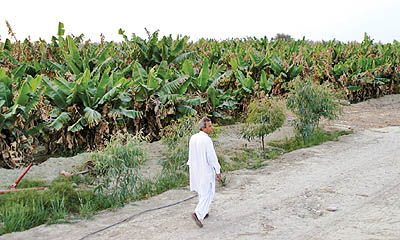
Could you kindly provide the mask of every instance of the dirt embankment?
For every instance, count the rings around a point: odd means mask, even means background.
[[[209,218],[204,221],[204,228],[199,229],[189,216],[197,204],[196,198],[175,206],[145,213],[114,227],[89,237],[88,239],[318,239],[400,239],[400,159],[399,155],[400,143],[400,95],[393,95],[345,107],[343,116],[338,121],[324,122],[328,127],[354,129],[355,133],[341,138],[339,142],[328,142],[316,147],[298,150],[282,156],[276,160],[268,162],[267,166],[254,170],[241,170],[227,173],[227,187],[218,187]],[[145,210],[173,203],[194,195],[186,189],[172,190],[147,200],[137,202],[115,211],[102,213],[90,220],[84,220],[74,224],[63,224],[37,227],[28,231],[3,235],[0,239],[79,239],[92,232]],[[247,143],[238,137],[238,126],[223,127],[223,130],[217,144],[220,154],[225,150],[227,154]],[[269,138],[273,139],[281,138],[291,133],[290,127],[287,126]],[[157,153],[156,145],[152,146],[154,159],[163,157]]]

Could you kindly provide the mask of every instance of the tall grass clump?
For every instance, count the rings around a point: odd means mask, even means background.
[[[163,168],[161,173],[157,180],[156,186],[158,193],[172,188],[188,185],[188,168],[187,164],[189,149],[188,149],[190,137],[199,131],[197,126],[200,117],[194,116],[186,116],[175,121],[163,130],[162,142],[167,145],[168,151],[166,154],[166,158],[161,164]]]
[[[107,143],[105,149],[100,152],[94,153],[91,157],[95,165],[96,173],[98,177],[95,191],[102,196],[110,197],[113,202],[122,204],[128,200],[134,198],[137,186],[141,179],[138,172],[142,164],[145,160],[145,154],[141,147],[141,141],[143,140],[140,135],[135,136],[128,133],[124,134],[118,133]]]
[[[91,190],[81,190],[74,188],[72,179],[68,178],[58,178],[50,184],[42,183],[38,181],[30,182],[24,179],[24,184],[29,187],[32,186],[41,186],[46,187],[46,191],[35,191],[29,190],[7,194],[0,195],[0,235],[11,232],[19,231],[23,231],[42,224],[50,224],[68,220],[69,218],[82,212],[82,204],[91,206],[90,214],[88,211],[86,215],[91,215],[98,210],[110,207],[111,206],[104,204],[104,199],[96,198]],[[81,203],[79,199],[84,199]],[[23,189],[22,185],[18,188]]]
[[[306,141],[299,137],[295,137],[282,140],[269,142],[268,145],[283,150],[282,154],[283,153],[294,151],[298,149],[310,147],[322,144],[323,143],[329,141],[337,141],[341,136],[348,135],[352,133],[352,131],[344,131],[346,130],[338,131],[326,131],[320,128],[318,128],[318,129],[314,131],[313,135],[309,136]]]

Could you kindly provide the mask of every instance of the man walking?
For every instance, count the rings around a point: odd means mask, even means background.
[[[191,136],[189,144],[189,158],[187,164],[189,165],[190,181],[190,190],[198,193],[199,201],[192,216],[195,222],[199,227],[203,227],[202,220],[208,217],[209,209],[215,193],[215,177],[217,176],[218,180],[221,180],[220,166],[214,149],[212,140],[209,136],[213,131],[212,121],[207,117],[203,117],[199,123],[200,132]]]

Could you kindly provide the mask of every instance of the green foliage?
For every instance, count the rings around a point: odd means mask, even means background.
[[[293,124],[297,135],[305,139],[311,136],[318,128],[320,119],[324,117],[330,120],[337,119],[341,111],[340,105],[338,99],[339,95],[333,89],[329,87],[328,82],[321,85],[315,82],[310,78],[305,79],[304,81],[300,78],[298,78],[291,83],[291,90],[287,99],[287,106],[297,117]]]
[[[18,186],[19,189],[26,188],[39,187],[43,187],[48,185],[45,181],[36,179],[23,178],[19,183]]]
[[[137,185],[137,183],[140,179],[138,172],[142,163],[145,161],[144,153],[140,145],[141,138],[140,135],[134,136],[130,134],[121,134],[119,133],[113,137],[102,152],[98,152],[91,155],[91,159],[94,161],[98,176],[98,181],[96,190],[100,195],[111,196],[111,198],[116,200],[121,203],[134,196]]]
[[[182,172],[187,172],[188,168],[186,164],[188,157],[188,151],[189,141],[191,136],[199,131],[197,125],[200,117],[194,116],[186,116],[174,122],[163,130],[163,135],[162,139],[163,143],[167,145],[169,150],[166,157],[166,160],[162,162],[163,171]]]
[[[286,118],[285,113],[284,105],[277,99],[262,99],[258,100],[256,99],[251,102],[248,108],[248,114],[247,123],[241,130],[241,136],[250,141],[255,138],[260,138],[262,141],[262,148],[264,151],[264,137],[269,134],[280,128],[284,123]]]
[[[32,143],[37,142],[38,134],[42,129],[44,125],[43,121],[38,121],[35,114],[39,105],[41,93],[42,93],[40,86],[42,78],[40,75],[34,78],[29,75],[26,77],[23,76],[24,71],[22,66],[14,71],[14,75],[9,76],[4,68],[0,68],[0,144],[0,149],[5,153],[0,155],[0,167],[14,168],[23,164],[23,162],[28,162],[34,150]]]
[[[0,235],[11,232],[22,231],[46,223],[51,224],[66,220],[70,215],[83,212],[82,206],[90,206],[90,211],[86,211],[86,214],[91,215],[98,210],[110,207],[112,205],[106,205],[103,198],[96,197],[91,190],[77,190],[72,187],[73,182],[69,179],[65,178],[58,178],[51,184],[45,184],[39,181],[21,181],[22,187],[29,187],[38,185],[47,187],[48,189],[44,191],[25,191],[0,195]]]
[[[342,136],[347,135],[352,133],[352,131],[331,131],[333,132],[326,131],[320,128],[318,128],[311,136],[305,139],[301,137],[295,137],[288,139],[287,139],[280,141],[273,141],[268,143],[268,145],[284,150],[284,153],[294,151],[298,149],[305,148],[318,145],[324,142],[331,141],[337,141],[341,135]]]
[[[262,151],[259,149],[247,148],[249,147],[245,146],[239,150],[241,151],[235,151],[232,156],[228,158],[223,155],[217,155],[221,165],[221,171],[224,172],[233,171],[245,168],[250,169],[256,169],[267,165],[267,160],[271,160],[282,154],[282,150],[275,148],[268,147],[266,150]]]

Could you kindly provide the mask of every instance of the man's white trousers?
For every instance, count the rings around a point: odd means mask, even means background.
[[[209,213],[211,203],[213,199],[215,192],[215,183],[210,183],[210,186],[207,191],[204,191],[204,193],[198,193],[198,195],[199,201],[196,207],[195,212],[199,220],[202,221],[207,213]]]

